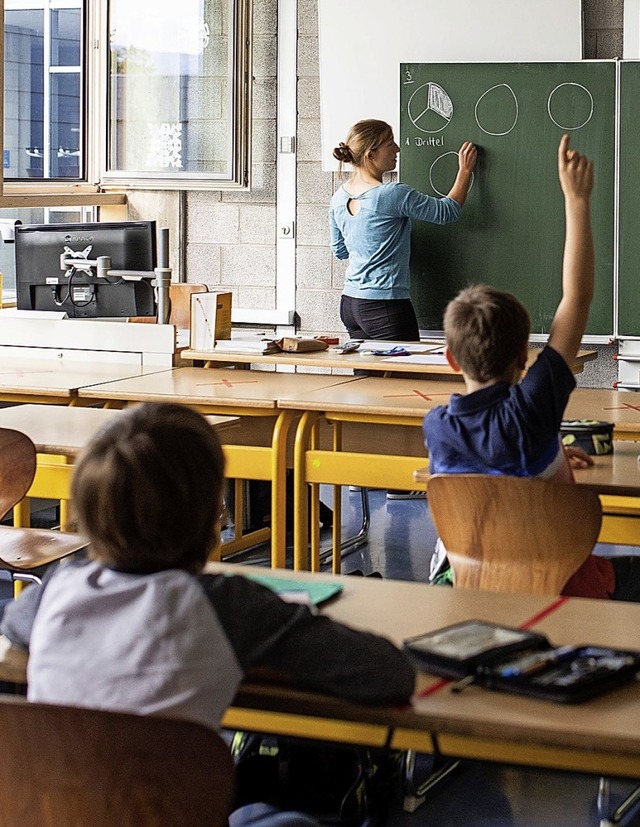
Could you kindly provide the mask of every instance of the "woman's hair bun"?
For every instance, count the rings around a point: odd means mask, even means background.
[[[344,163],[350,163],[354,160],[350,148],[342,141],[338,146],[333,149],[333,157],[337,160]]]

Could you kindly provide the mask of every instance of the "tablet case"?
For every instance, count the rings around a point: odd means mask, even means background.
[[[556,702],[577,703],[605,692],[635,679],[640,669],[640,652],[589,645],[554,646],[544,635],[526,630],[508,627],[477,620],[470,620],[405,640],[404,648],[420,669],[439,676],[463,680],[457,689],[472,683],[488,688]]]

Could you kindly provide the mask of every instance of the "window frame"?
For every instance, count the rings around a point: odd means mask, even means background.
[[[107,171],[109,51],[108,28],[108,0],[84,0],[85,40],[84,47],[85,105],[83,178],[68,181],[37,179],[6,182],[0,165],[0,209],[8,207],[93,205],[106,206],[126,203],[126,193],[128,189],[163,190],[248,190],[250,185],[251,41],[252,0],[235,0],[234,37],[233,117],[232,121],[233,169],[228,179],[214,178],[204,173],[155,173],[142,176],[123,171]],[[0,102],[0,123],[4,124],[4,0],[0,0],[0,76],[3,92]],[[4,129],[0,135],[0,149],[4,150]]]

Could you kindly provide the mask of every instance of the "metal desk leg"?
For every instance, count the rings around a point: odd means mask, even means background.
[[[306,454],[312,433],[320,417],[317,412],[307,411],[302,416],[296,430],[294,445],[294,517],[293,548],[294,570],[309,570],[309,514],[307,494],[308,490],[306,478]]]

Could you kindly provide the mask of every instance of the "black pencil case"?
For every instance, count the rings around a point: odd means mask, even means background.
[[[590,645],[554,646],[545,636],[538,633],[475,620],[470,620],[405,640],[403,647],[421,669],[432,674],[463,681],[453,688],[459,689],[472,683],[488,688],[556,702],[576,703],[606,692],[635,679],[640,669],[640,652]]]

